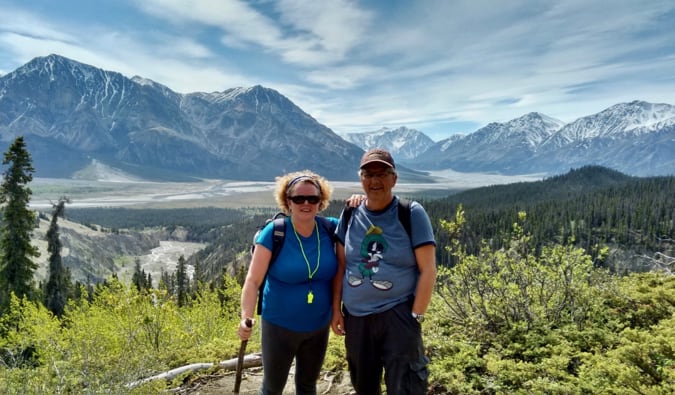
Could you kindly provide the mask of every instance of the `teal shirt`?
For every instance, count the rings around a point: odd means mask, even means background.
[[[337,270],[337,262],[332,235],[319,224],[309,237],[298,236],[302,245],[302,250],[289,218],[285,218],[286,225],[284,240],[277,259],[270,264],[267,280],[263,292],[262,317],[273,324],[298,332],[315,331],[327,325],[330,321],[332,313],[332,282]],[[261,244],[272,251],[272,241],[273,223],[271,222],[260,232],[255,244]],[[312,303],[308,303],[308,294],[311,290],[313,296]],[[308,272],[316,269],[310,281]],[[320,246],[320,260],[317,269],[317,259]],[[337,219],[330,217],[330,222],[337,223]],[[317,242],[317,228],[320,236]],[[303,251],[308,261],[303,256]]]

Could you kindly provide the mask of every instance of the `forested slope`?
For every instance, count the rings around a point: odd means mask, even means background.
[[[464,208],[467,222],[465,231],[459,236],[469,252],[476,253],[480,247],[480,239],[487,239],[492,247],[502,246],[518,217],[518,212],[527,212],[527,220],[523,225],[524,230],[532,236],[532,243],[537,249],[554,242],[582,247],[592,256],[597,257],[597,249],[607,244],[615,251],[630,252],[613,254],[599,264],[621,271],[646,271],[658,264],[648,259],[640,259],[630,262],[625,258],[651,257],[657,252],[672,251],[675,216],[675,177],[663,177],[641,178],[630,177],[606,168],[589,166],[573,170],[566,174],[541,181],[478,188],[437,200],[424,202],[425,206],[436,226],[437,219],[452,218],[459,204]],[[452,257],[439,250],[439,262],[444,265],[452,265]],[[438,231],[439,245],[447,245],[449,241],[447,233]]]

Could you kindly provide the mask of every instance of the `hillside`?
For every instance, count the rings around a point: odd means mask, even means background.
[[[470,253],[478,253],[480,240],[485,239],[493,246],[501,246],[517,220],[520,211],[527,213],[527,220],[522,228],[532,236],[531,242],[536,249],[555,242],[575,245],[585,249],[588,254],[599,259],[595,264],[607,267],[619,272],[632,271],[647,271],[664,265],[673,265],[669,260],[662,261],[659,254],[672,257],[675,251],[674,235],[675,207],[675,177],[630,177],[603,167],[590,166],[572,170],[566,174],[535,182],[486,187],[467,191],[442,199],[426,202],[426,208],[432,218],[453,218],[455,210],[461,203],[467,218],[467,226],[460,239]],[[611,246],[611,254],[603,260],[599,257],[601,246]],[[445,254],[438,254],[439,262],[452,265],[452,258]],[[448,245],[450,241],[446,234],[439,233],[439,245]]]

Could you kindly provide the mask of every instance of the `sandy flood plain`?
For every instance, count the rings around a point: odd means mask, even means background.
[[[68,207],[108,207],[131,206],[142,208],[173,208],[206,206],[232,208],[263,206],[274,206],[273,191],[275,182],[252,181],[204,180],[200,182],[184,183],[134,181],[123,179],[111,180],[80,180],[35,178],[29,186],[33,192],[30,207],[39,210],[49,209],[62,195],[72,200]],[[397,194],[405,196],[422,196],[442,197],[464,190],[483,186],[542,180],[544,176],[540,174],[509,176],[494,174],[472,173],[460,173],[449,170],[430,173],[433,182],[406,182],[399,180],[394,190]],[[333,199],[343,199],[355,193],[361,193],[361,186],[358,181],[350,182],[330,182],[333,187]]]

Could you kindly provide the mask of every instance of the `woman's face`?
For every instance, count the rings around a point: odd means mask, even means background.
[[[318,212],[319,205],[322,197],[317,186],[310,182],[300,182],[292,188],[287,197],[290,210],[292,216],[303,216],[314,217]]]

